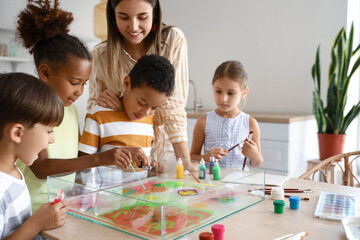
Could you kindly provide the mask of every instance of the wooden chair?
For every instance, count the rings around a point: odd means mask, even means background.
[[[357,186],[360,186],[360,183],[353,171],[353,167],[352,167],[354,160],[355,160],[360,157],[360,151],[356,151],[352,152],[344,153],[332,156],[322,161],[315,166],[311,169],[310,169],[300,176],[297,178],[301,179],[314,180],[315,175],[317,172],[321,173],[324,178],[324,182],[328,182],[329,167],[331,163],[335,163],[338,164],[343,174],[343,181],[342,185],[349,186],[355,186],[354,181],[354,179],[357,183]],[[343,167],[338,163],[340,162],[336,161],[340,159],[343,159],[344,163]]]

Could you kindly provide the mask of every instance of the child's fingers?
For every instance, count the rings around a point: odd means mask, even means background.
[[[124,149],[121,149],[119,148],[114,155],[115,163],[123,169],[127,169],[130,165],[131,161],[131,154],[128,154],[128,151]]]
[[[150,162],[147,157],[143,154],[138,154],[137,157],[138,164],[136,165],[140,167],[147,166],[151,163]]]
[[[68,200],[63,200],[54,204],[52,205],[57,209],[59,209],[66,208],[68,203]]]
[[[142,148],[137,147],[135,148],[131,148],[131,159],[136,162],[136,166],[142,167],[143,166],[148,166],[150,163],[150,161],[146,156]]]

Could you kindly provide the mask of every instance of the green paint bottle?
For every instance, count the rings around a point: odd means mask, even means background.
[[[216,161],[213,168],[213,179],[216,180],[220,180],[220,167],[218,162],[216,159]]]

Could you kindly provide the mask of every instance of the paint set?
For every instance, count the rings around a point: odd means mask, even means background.
[[[346,217],[353,217],[357,215],[358,211],[357,207],[358,203],[357,195],[353,194],[332,193],[328,192],[321,192],[314,214],[317,217],[326,219],[337,220],[341,220]]]

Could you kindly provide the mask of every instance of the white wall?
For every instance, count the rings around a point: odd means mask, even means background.
[[[101,1],[99,0],[60,0],[60,8],[73,13],[74,20],[70,26],[70,33],[80,38],[88,47],[90,51],[100,40],[94,36],[93,25],[93,12],[94,6]],[[22,9],[26,6],[26,0],[0,0],[0,26],[15,29],[17,16]],[[88,93],[88,85],[87,85],[82,96],[78,100],[75,104],[78,108],[79,114],[80,129],[82,129],[84,124],[84,119],[86,112]],[[17,71],[25,72],[30,74],[37,75],[34,64],[32,63],[22,63],[17,66]],[[0,62],[0,72],[11,71],[11,64],[4,62]],[[24,57],[32,58],[25,49],[18,45],[19,56]],[[4,42],[10,35],[0,32],[0,42]],[[13,35],[10,39],[14,39]]]
[[[347,1],[340,0],[204,0],[161,0],[164,20],[166,24],[179,26],[184,32],[188,41],[190,78],[196,81],[199,96],[205,108],[215,108],[211,92],[211,79],[216,67],[223,61],[233,59],[243,62],[248,72],[250,89],[245,111],[282,112],[298,112],[311,113],[311,106],[313,86],[310,70],[313,63],[317,45],[321,42],[321,55],[323,70],[324,86],[326,82],[330,48],[334,37],[340,28],[346,24]],[[70,27],[70,33],[79,37],[88,44],[90,50],[99,40],[93,36],[93,7],[101,0],[60,0],[60,8],[73,12],[74,20]],[[26,0],[0,0],[0,26],[15,28],[17,14],[26,5]],[[82,96],[76,103],[82,119],[86,112],[86,101],[88,94],[87,88]],[[19,64],[17,70],[35,74],[33,63]],[[11,70],[10,64],[0,61],[0,72]],[[357,0],[349,0],[350,6],[358,6]],[[190,89],[188,103],[192,104],[192,89]],[[25,50],[19,49],[20,54],[30,57]],[[5,37],[0,31],[0,40]],[[84,123],[80,120],[81,128]]]
[[[321,56],[323,68],[324,83],[327,77],[326,69],[329,63],[330,47],[336,34],[346,23],[347,1],[340,0],[217,0],[161,0],[165,24],[179,26],[187,37],[189,49],[189,66],[190,78],[196,81],[197,86],[200,97],[205,108],[214,108],[215,106],[212,95],[211,80],[216,67],[223,61],[234,59],[241,61],[245,66],[248,72],[250,89],[245,110],[252,111],[275,112],[295,112],[311,113],[311,108],[313,84],[310,72],[314,59],[317,45],[321,42]],[[191,93],[188,101],[193,102]]]

